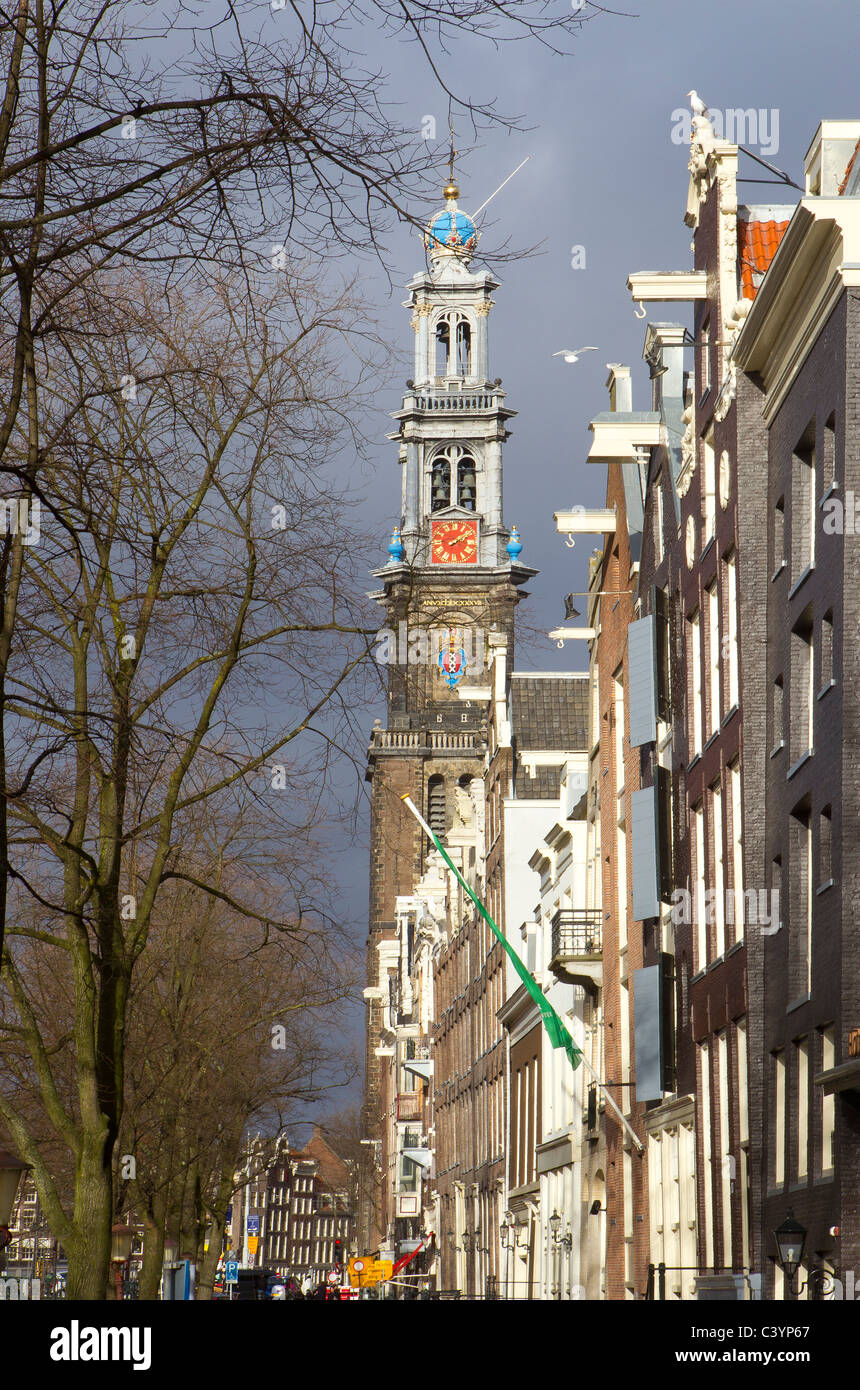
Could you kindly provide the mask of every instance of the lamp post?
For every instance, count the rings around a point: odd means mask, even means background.
[[[11,1241],[10,1223],[22,1174],[32,1167],[7,1151],[0,1149],[0,1269],[5,1271],[6,1263],[5,1250]]]
[[[789,1208],[786,1218],[780,1226],[775,1229],[774,1236],[777,1248],[777,1257],[788,1282],[789,1302],[792,1298],[792,1285],[795,1274],[802,1260],[807,1230],[794,1218],[793,1211]]]
[[[501,1243],[505,1251],[505,1297],[510,1298],[510,1281],[509,1277],[510,1269],[510,1252],[515,1240],[514,1234],[515,1220],[513,1213],[508,1209],[500,1225],[500,1235]]]
[[[572,1247],[572,1234],[569,1228],[564,1235],[561,1235],[562,1218],[555,1208],[549,1219],[549,1224],[551,1232],[553,1245],[554,1261],[558,1260],[558,1278],[556,1282],[557,1298],[561,1300],[561,1247],[565,1248],[569,1253]]]
[[[123,1223],[115,1223],[111,1229],[111,1263],[114,1268],[115,1299],[120,1302],[123,1298],[123,1274],[130,1258],[134,1234],[134,1227]]]

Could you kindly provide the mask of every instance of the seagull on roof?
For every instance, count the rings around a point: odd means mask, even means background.
[[[693,114],[700,116],[709,116],[709,109],[693,88],[687,94]]]
[[[565,363],[574,363],[578,361],[581,353],[598,350],[593,346],[586,346],[575,350],[567,349],[561,350],[552,354],[553,357],[558,356],[563,356]]]

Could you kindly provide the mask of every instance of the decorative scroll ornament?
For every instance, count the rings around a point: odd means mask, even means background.
[[[689,490],[696,469],[696,456],[694,426],[694,413],[692,403],[683,411],[682,420],[684,427],[681,444],[682,462],[676,484],[679,496],[684,498]]]

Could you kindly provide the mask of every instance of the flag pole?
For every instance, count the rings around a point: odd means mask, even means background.
[[[408,794],[403,794],[400,799],[406,804],[461,885],[508,955],[516,972],[537,1006],[549,1040],[554,1048],[564,1047],[574,1070],[582,1059],[582,1052],[576,1045],[564,1022],[487,910],[477,893],[467,882],[451,859],[441,842],[419,812]]]
[[[540,1000],[536,999],[553,1046],[564,1046],[574,1068],[582,1061],[603,1094],[606,1100],[640,1153],[644,1152],[644,1145],[620,1109],[582,1050],[576,1046],[569,1032],[552,1006],[543,996],[539,987],[488,912],[478,896],[466,881],[449,856],[439,840],[418,810],[409,794],[403,794],[401,799],[411,812],[500,941],[510,957],[521,978],[534,997],[540,994]],[[557,1027],[550,1029],[547,1014],[551,1010],[550,1021],[556,1021]]]

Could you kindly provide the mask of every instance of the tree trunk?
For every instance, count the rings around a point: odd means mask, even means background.
[[[85,1146],[76,1180],[74,1225],[76,1229],[75,1237],[67,1246],[69,1265],[67,1285],[67,1300],[101,1301],[106,1298],[110,1280],[111,1227],[113,1210],[111,1170],[103,1165],[104,1143],[90,1141]]]
[[[164,1224],[167,1202],[166,1188],[154,1198],[151,1212],[147,1212],[144,1217],[145,1231],[143,1259],[139,1282],[139,1300],[153,1301],[158,1298],[163,1266],[165,1233]]]

